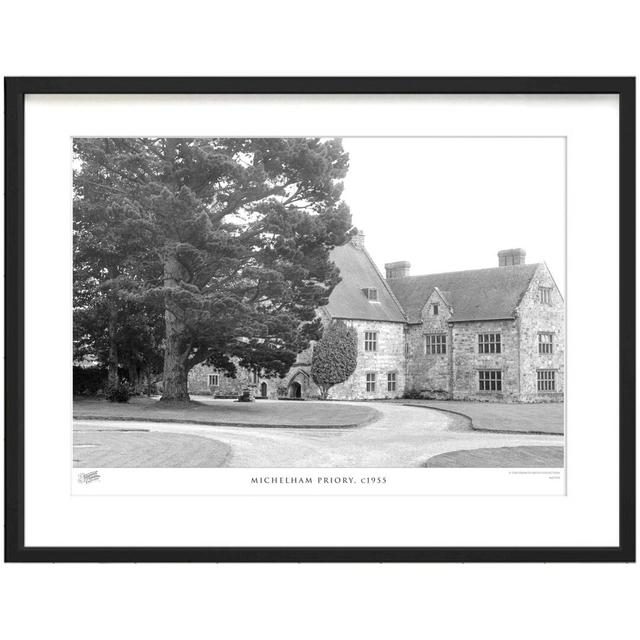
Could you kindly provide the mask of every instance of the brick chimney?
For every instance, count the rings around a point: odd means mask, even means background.
[[[400,262],[387,263],[385,264],[386,276],[386,280],[397,278],[409,276],[410,272],[410,262],[404,261],[398,261]]]
[[[502,250],[498,252],[499,263],[499,267],[515,265],[522,265],[526,263],[526,251],[521,248],[516,248],[514,249]]]
[[[365,234],[361,231],[358,231],[358,233],[352,237],[350,241],[353,246],[359,249],[363,249],[364,247]]]

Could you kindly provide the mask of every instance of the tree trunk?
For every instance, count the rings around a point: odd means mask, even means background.
[[[190,347],[186,339],[186,332],[185,311],[171,293],[180,289],[183,281],[188,280],[187,271],[178,258],[176,244],[170,242],[165,246],[164,257],[165,317],[165,337],[163,394],[160,400],[171,401],[189,401],[187,382],[188,369],[187,365]],[[174,194],[177,187],[173,167],[175,157],[176,141],[171,138],[166,138],[164,152],[166,161],[172,167],[167,176],[165,184]]]
[[[108,369],[108,386],[116,386],[118,382],[118,353],[116,337],[117,327],[117,321],[118,313],[115,305],[111,303],[109,313],[109,322],[108,326],[109,340]]]
[[[117,341],[118,319],[118,306],[116,302],[115,290],[112,281],[111,286],[107,299],[109,307],[109,314],[108,329],[109,341],[108,364],[108,387],[116,386],[118,382],[118,350]],[[108,269],[108,274],[111,281],[115,280],[118,276],[118,270],[116,265],[110,265]]]
[[[183,343],[184,327],[184,322],[177,318],[172,310],[167,309],[165,313],[166,335],[165,351],[164,355],[163,388],[162,400],[170,400],[189,401],[189,397],[187,385],[187,375],[186,356]]]
[[[187,359],[190,351],[185,341],[185,335],[186,325],[184,319],[184,311],[175,301],[169,291],[165,295],[165,343],[163,392],[161,400],[182,401],[188,401],[189,397],[187,385]],[[177,258],[175,246],[167,248],[165,253],[164,280],[165,287],[169,289],[178,289],[184,274],[184,269]]]
[[[164,375],[163,392],[161,400],[184,401],[189,401],[189,397],[187,385],[187,371],[184,362],[181,362],[174,354],[167,351],[165,354]]]
[[[128,366],[129,376],[129,383],[132,391],[137,394],[139,389],[138,370],[137,364],[133,362],[129,362],[129,368]]]

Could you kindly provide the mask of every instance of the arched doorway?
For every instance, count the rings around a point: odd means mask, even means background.
[[[266,398],[267,396],[268,390],[267,383],[263,381],[260,386],[260,393],[262,398]]]
[[[292,381],[289,386],[289,398],[302,398],[302,388],[300,383],[296,381]]]

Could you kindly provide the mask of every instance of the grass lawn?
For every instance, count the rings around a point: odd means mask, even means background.
[[[537,467],[546,468],[562,468],[564,464],[564,448],[560,446],[516,446],[514,447],[482,448],[478,449],[454,451],[434,456],[427,461],[424,466],[431,468],[439,467],[458,468],[526,468]]]
[[[100,430],[74,430],[73,467],[117,468],[134,467],[141,468],[194,467],[203,468],[218,467],[222,465],[230,451],[230,446],[213,439],[191,435],[114,429],[102,429]]]
[[[329,402],[257,401],[253,403],[241,403],[229,400],[192,401],[186,405],[165,404],[154,398],[136,398],[131,399],[128,403],[112,403],[105,400],[91,399],[74,399],[73,412],[74,419],[103,419],[172,422],[255,427],[356,427],[371,421],[379,416],[379,412],[370,405],[352,406]]]
[[[564,403],[521,404],[480,402],[424,400],[401,400],[402,404],[413,406],[420,406],[449,411],[462,414],[471,419],[473,429],[501,432],[519,432],[549,434],[564,434]]]

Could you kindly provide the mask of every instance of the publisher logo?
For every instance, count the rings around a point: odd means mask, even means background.
[[[99,480],[100,478],[98,471],[87,472],[78,474],[78,482],[81,483],[88,484]]]

